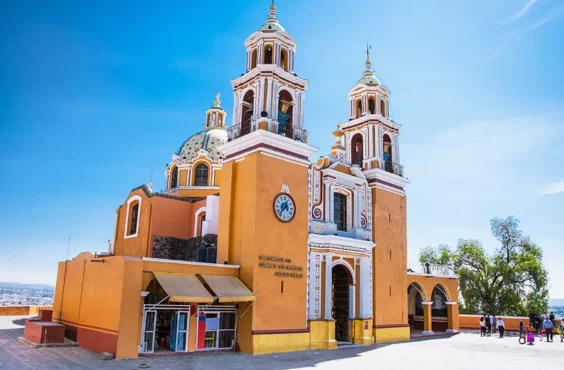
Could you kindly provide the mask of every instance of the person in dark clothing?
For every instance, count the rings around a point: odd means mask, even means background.
[[[491,320],[489,315],[486,315],[485,318],[486,328],[487,330],[486,335],[490,336],[491,334]]]
[[[553,324],[553,328],[555,324],[555,316],[553,312],[551,311],[549,315],[549,319]]]

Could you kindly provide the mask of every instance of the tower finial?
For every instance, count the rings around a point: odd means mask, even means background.
[[[371,45],[367,43],[367,47],[366,50],[363,50],[366,52],[367,56],[367,61],[370,61],[370,55]]]
[[[276,19],[276,7],[274,3],[274,0],[272,0],[272,4],[269,10],[269,14],[268,18],[271,19]]]
[[[220,98],[221,94],[218,92],[215,96],[216,98],[214,102],[214,107],[220,107],[220,102],[221,104]]]

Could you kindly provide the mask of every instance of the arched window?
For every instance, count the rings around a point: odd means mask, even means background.
[[[393,169],[392,144],[390,137],[386,134],[384,134],[383,139],[383,151],[384,169],[388,172],[393,173]]]
[[[253,115],[254,101],[254,90],[248,90],[243,99],[241,110],[241,135],[244,135],[250,133],[251,127],[251,119]]]
[[[140,217],[141,205],[142,199],[139,195],[135,195],[130,198],[127,202],[125,227],[124,234],[124,239],[130,238],[137,237],[139,231]]]
[[[359,118],[361,116],[362,112],[362,104],[361,99],[359,99],[357,100],[356,109],[356,118]]]
[[[278,133],[286,136],[287,137],[293,138],[293,101],[292,96],[287,90],[282,90],[279,95],[278,110]]]
[[[171,176],[170,189],[176,188],[178,185],[178,178],[179,172],[178,167],[174,167],[174,168],[172,171]]]
[[[197,164],[195,171],[195,177],[194,186],[208,186],[208,166],[202,163],[198,165]]]
[[[264,64],[272,64],[272,58],[273,54],[272,45],[267,45],[264,50]]]
[[[351,160],[352,164],[356,164],[360,166],[362,169],[363,153],[363,138],[362,134],[358,133],[352,137],[351,142]]]
[[[381,99],[380,104],[380,112],[382,116],[387,117],[386,107],[386,103],[384,99]]]
[[[337,230],[342,231],[347,231],[347,199],[345,195],[340,193],[334,193],[334,221],[337,226]]]
[[[257,50],[256,48],[252,50],[251,57],[251,68],[255,68],[257,65]]]
[[[280,67],[281,67],[286,71],[288,71],[288,61],[287,54],[286,50],[282,49],[280,53]]]
[[[375,114],[375,99],[371,97],[368,101],[369,105],[369,110],[370,114]]]

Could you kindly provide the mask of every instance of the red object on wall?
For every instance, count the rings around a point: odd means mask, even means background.
[[[24,331],[24,337],[29,340],[35,343],[64,343],[64,334],[65,330],[65,326],[57,323],[40,321],[36,320],[26,320],[26,323]]]
[[[205,338],[206,320],[206,316],[204,313],[200,313],[198,317],[198,329],[197,348],[201,349],[205,348]]]
[[[39,321],[44,321],[51,322],[52,320],[52,311],[50,310],[39,310],[38,313],[38,317]]]

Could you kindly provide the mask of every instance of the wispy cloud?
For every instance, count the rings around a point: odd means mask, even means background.
[[[555,19],[557,15],[558,15],[561,8],[562,7],[560,7],[552,13],[545,17],[529,25],[528,28],[530,30],[534,30],[539,28],[545,24],[550,22]]]
[[[529,2],[517,13],[509,20],[512,21],[519,19],[523,17],[531,11],[533,7],[538,1],[539,0],[529,0]]]
[[[544,187],[540,190],[540,194],[543,195],[547,195],[560,193],[564,193],[564,180],[562,180],[562,181],[550,184]]]

